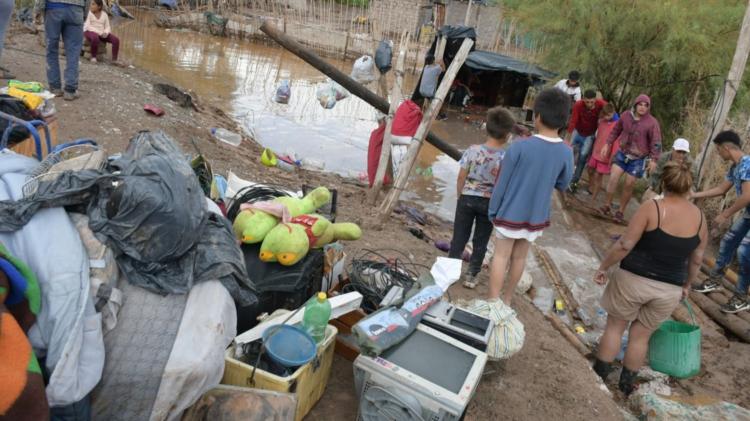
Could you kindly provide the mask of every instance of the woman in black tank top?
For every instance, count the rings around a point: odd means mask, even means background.
[[[628,342],[618,388],[628,395],[634,389],[633,381],[647,354],[649,338],[654,330],[670,316],[681,300],[687,296],[691,284],[696,280],[707,241],[707,228],[700,210],[686,199],[692,184],[691,168],[684,164],[670,162],[665,167],[661,180],[664,193],[663,199],[644,202],[631,220],[626,232],[610,250],[594,277],[594,281],[606,286],[601,305],[608,313],[606,328],[600,340],[594,369],[604,380],[612,369],[611,363],[620,350],[623,333],[629,327]],[[612,279],[608,281],[607,270],[618,263],[620,267],[612,272]]]

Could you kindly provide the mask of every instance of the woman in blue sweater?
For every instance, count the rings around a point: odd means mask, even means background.
[[[513,142],[508,149],[502,163],[498,180],[493,190],[488,213],[494,225],[496,238],[490,276],[489,299],[494,300],[501,297],[506,304],[510,305],[515,288],[524,270],[529,245],[542,234],[543,229],[550,225],[550,207],[553,188],[563,192],[567,189],[572,177],[573,165],[573,154],[571,149],[558,135],[558,130],[566,125],[570,110],[570,98],[558,89],[549,88],[539,93],[533,107],[537,135]],[[505,272],[510,265],[508,284],[503,292]]]

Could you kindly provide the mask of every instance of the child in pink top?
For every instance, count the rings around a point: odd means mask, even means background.
[[[119,39],[112,34],[110,25],[107,13],[103,11],[103,0],[93,0],[87,17],[84,26],[84,37],[89,41],[91,48],[91,62],[96,63],[99,44],[103,42],[112,44],[112,60],[115,65],[117,63],[119,48]]]
[[[588,162],[589,183],[592,196],[591,200],[592,204],[595,203],[597,195],[601,188],[603,176],[609,174],[614,155],[618,149],[619,143],[619,139],[615,141],[616,145],[610,149],[612,151],[606,160],[603,160],[601,156],[601,148],[605,145],[607,140],[617,121],[614,106],[608,103],[603,108],[600,114],[593,151]]]

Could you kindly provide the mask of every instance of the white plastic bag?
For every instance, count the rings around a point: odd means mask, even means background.
[[[291,94],[291,89],[288,80],[282,80],[281,84],[277,89],[274,97],[274,101],[278,103],[284,104],[288,104]]]
[[[337,102],[346,98],[349,96],[349,92],[339,84],[329,79],[325,82],[319,84],[316,93],[316,97],[321,106],[326,109],[331,109],[335,106]]]
[[[507,359],[522,349],[525,339],[525,330],[523,325],[518,319],[515,311],[501,300],[497,300],[487,301],[478,299],[469,303],[466,310],[488,318],[494,323],[494,327],[490,336],[486,353],[490,360],[494,360]]]
[[[353,65],[351,77],[358,82],[364,84],[368,84],[378,79],[374,61],[372,57],[368,55],[364,55],[357,59]]]

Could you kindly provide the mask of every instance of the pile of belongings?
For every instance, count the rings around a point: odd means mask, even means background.
[[[224,351],[236,334],[236,305],[252,306],[257,303],[256,289],[248,277],[243,258],[229,223],[215,204],[206,198],[184,154],[172,140],[161,132],[138,132],[120,158],[113,159],[102,169],[86,169],[63,172],[41,180],[34,194],[24,196],[22,187],[39,162],[6,150],[0,151],[0,241],[12,255],[24,262],[38,281],[39,301],[28,298],[30,313],[37,321],[19,323],[39,361],[39,372],[45,374],[45,395],[52,414],[75,414],[74,418],[131,419],[175,419],[201,395],[219,383],[224,371]]]

